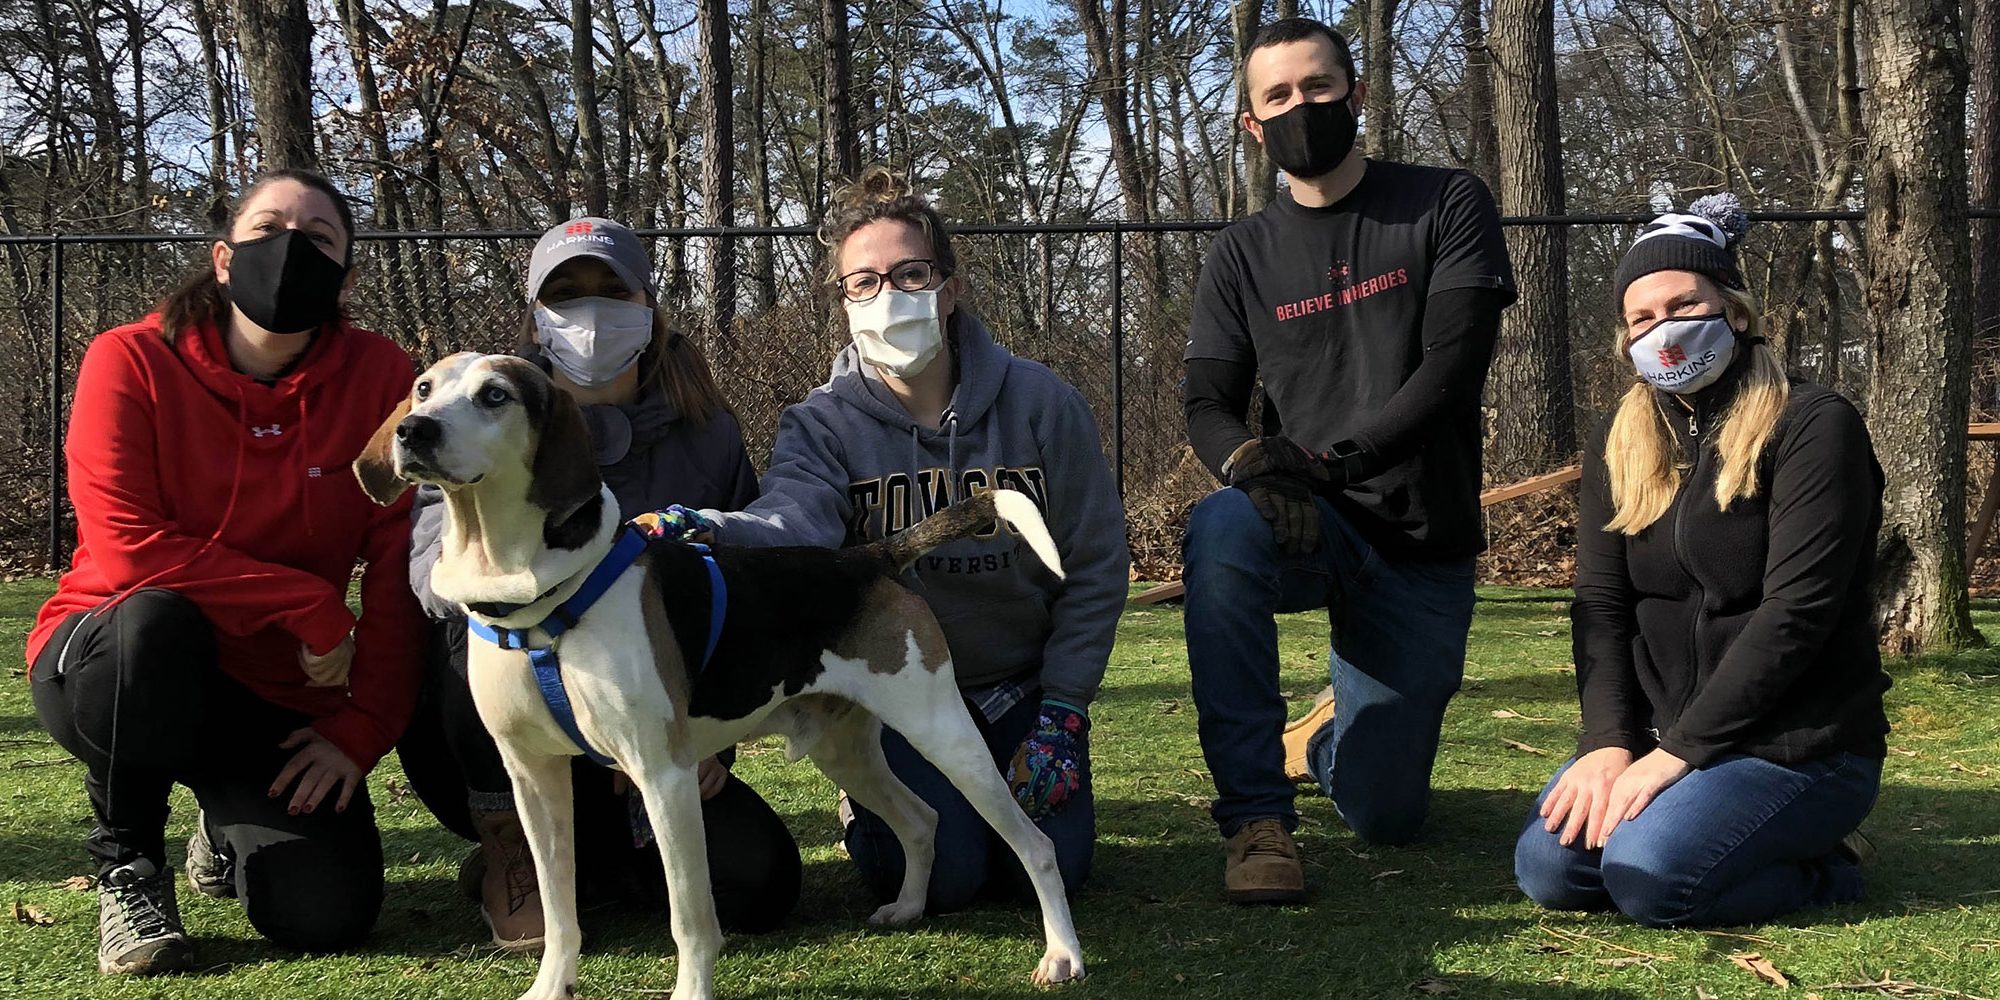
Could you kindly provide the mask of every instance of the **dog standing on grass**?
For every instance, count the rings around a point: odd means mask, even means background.
[[[902,925],[922,915],[933,860],[936,813],[890,773],[879,744],[883,724],[894,728],[946,775],[1019,856],[1039,898],[1047,948],[1032,978],[1040,985],[1082,978],[1084,965],[1051,844],[1018,807],[992,763],[959,694],[943,633],[924,602],[895,577],[929,550],[1000,522],[1060,576],[1059,558],[1039,511],[1024,494],[1002,490],[975,495],[882,542],[854,548],[722,548],[713,554],[726,585],[727,611],[709,655],[709,572],[698,549],[655,540],[554,643],[578,732],[631,779],[646,806],[664,862],[679,963],[673,1000],[708,1000],[721,937],[710,889],[695,764],[720,749],[767,734],[786,735],[790,759],[808,756],[837,786],[890,823],[907,860],[900,895],[869,918],[874,925]],[[627,529],[615,500],[600,480],[581,414],[572,399],[525,359],[467,353],[448,356],[423,374],[355,462],[354,472],[375,502],[388,504],[412,483],[434,484],[443,490],[447,520],[432,589],[495,630],[527,630],[529,649],[553,644],[538,626],[579,590]],[[557,721],[523,651],[477,640],[469,646],[469,679],[478,713],[495,738],[515,790],[538,876],[547,932],[539,974],[523,1000],[565,1000],[576,992],[578,951],[570,758],[583,751]]]

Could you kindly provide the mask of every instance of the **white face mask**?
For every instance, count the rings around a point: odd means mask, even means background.
[[[1728,367],[1736,350],[1737,334],[1723,314],[1704,316],[1674,317],[1658,320],[1640,337],[1629,345],[1628,352],[1641,377],[1664,392],[1680,394],[1696,392],[1714,383]]]
[[[866,303],[845,302],[851,333],[861,359],[898,377],[907,378],[921,373],[940,352],[943,345],[942,325],[938,313],[937,289],[912,292],[886,288]]]
[[[653,309],[643,304],[621,299],[590,296],[537,306],[534,313],[540,346],[554,368],[581,387],[594,387],[607,384],[636,364],[641,353],[653,339]]]

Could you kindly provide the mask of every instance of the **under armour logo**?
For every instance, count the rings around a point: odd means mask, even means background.
[[[307,474],[308,478],[322,478],[322,467],[308,467]]]
[[[276,424],[265,426],[251,426],[250,429],[253,436],[260,438],[271,436],[277,436],[282,434],[282,427]]]
[[[586,221],[581,221],[568,224],[565,228],[565,235],[573,236],[590,234],[593,230],[593,223]]]
[[[1672,345],[1659,350],[1658,355],[1661,364],[1671,367],[1686,363],[1688,359],[1683,349],[1677,345]]]

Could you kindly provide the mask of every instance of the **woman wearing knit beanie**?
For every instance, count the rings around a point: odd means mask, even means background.
[[[1863,420],[1847,400],[1824,387],[1789,379],[1760,334],[1759,306],[1744,284],[1733,250],[1748,221],[1734,196],[1716,195],[1645,225],[1619,266],[1614,284],[1620,319],[1615,354],[1632,367],[1636,381],[1584,454],[1572,630],[1583,726],[1577,753],[1549,782],[1516,845],[1516,873],[1526,895],[1547,908],[1620,911],[1651,926],[1735,925],[1862,896],[1860,863],[1869,846],[1856,830],[1876,798],[1888,727],[1881,697],[1891,682],[1881,669],[1869,593],[1883,482]]]

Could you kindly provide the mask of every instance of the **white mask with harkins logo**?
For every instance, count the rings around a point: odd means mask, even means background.
[[[1629,345],[1628,352],[1640,376],[1654,386],[1669,393],[1684,394],[1698,391],[1714,383],[1728,367],[1733,358],[1738,335],[1723,314],[1702,316],[1671,317],[1658,320],[1641,336]]]

